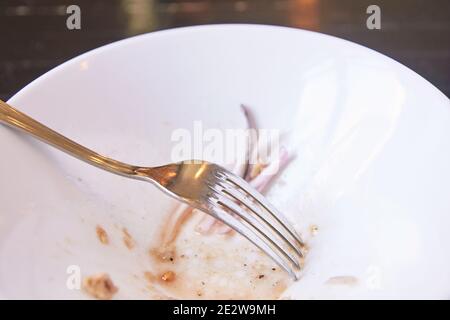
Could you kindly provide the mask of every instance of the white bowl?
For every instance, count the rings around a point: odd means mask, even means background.
[[[297,223],[310,248],[302,278],[285,292],[287,297],[298,298],[450,298],[450,100],[428,82],[404,66],[376,52],[349,42],[316,33],[286,28],[249,25],[216,25],[176,29],[139,36],[99,48],[61,65],[30,84],[10,100],[11,104],[71,138],[102,153],[130,163],[153,165],[171,162],[171,132],[177,128],[192,128],[193,120],[202,120],[205,127],[240,128],[246,125],[238,108],[241,102],[251,106],[261,127],[284,130],[297,155],[269,194],[273,202]],[[68,290],[67,281],[73,270],[69,266],[80,266],[85,274],[108,270],[120,286],[119,298],[144,298],[149,296],[133,278],[147,263],[147,245],[160,226],[158,222],[174,202],[148,184],[127,180],[86,165],[8,128],[0,126],[1,161],[0,174],[0,296],[7,298],[84,298],[80,290]],[[106,248],[97,241],[94,228],[99,223],[109,231],[126,226],[140,247],[131,253],[120,244],[120,232],[112,236],[112,245]],[[312,238],[307,230],[313,224],[319,227],[318,234]]]

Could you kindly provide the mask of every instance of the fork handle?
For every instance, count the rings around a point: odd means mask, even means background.
[[[138,167],[133,166],[105,157],[69,139],[47,127],[4,102],[0,99],[0,122],[30,134],[36,138],[68,154],[97,167],[116,174],[132,178],[139,178]]]

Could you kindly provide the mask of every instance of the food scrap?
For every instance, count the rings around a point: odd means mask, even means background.
[[[170,282],[174,281],[176,276],[174,272],[172,271],[168,271],[164,273],[161,276],[161,280],[163,280],[165,282]]]
[[[123,237],[123,241],[126,247],[130,250],[134,248],[135,246],[135,242],[131,235],[129,233],[127,229],[125,228],[122,229]]]
[[[318,235],[317,234],[319,230],[318,226],[316,225],[311,225],[310,228],[310,232],[312,236]]]
[[[89,294],[95,298],[103,300],[109,300],[118,292],[118,288],[114,284],[111,279],[109,275],[105,273],[95,275],[84,278],[83,283],[83,289]]]
[[[109,244],[109,238],[107,232],[101,227],[97,225],[96,228],[96,233],[98,238],[101,243],[105,245]]]

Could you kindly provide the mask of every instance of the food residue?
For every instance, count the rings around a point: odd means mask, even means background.
[[[316,225],[311,225],[309,229],[310,229],[310,232],[312,236],[318,235],[317,234],[319,230],[318,226]]]
[[[209,299],[278,299],[292,281],[286,272],[279,272],[270,258],[242,237],[233,237],[236,233],[225,224],[202,212],[183,204],[175,209],[162,224],[161,233],[148,251],[152,263],[146,271],[142,270],[147,289],[155,298],[168,299],[190,299],[194,298]],[[243,166],[239,166],[234,171],[260,192],[264,192],[270,185],[280,171],[286,167],[291,157],[283,147],[281,152],[273,162],[278,165],[278,170],[272,171],[274,163],[267,163],[254,157],[259,146],[257,137],[249,143],[248,150],[248,162]],[[85,279],[84,284],[85,290],[93,296],[100,299],[109,299],[118,291],[106,273]],[[123,244],[130,250],[136,247],[135,241],[126,228],[121,228]],[[98,226],[97,235],[101,243],[106,244],[110,241],[104,229]],[[249,129],[256,129],[255,122],[248,109],[243,107]],[[311,233],[316,233],[318,228],[311,227]]]
[[[173,297],[187,299],[275,299],[280,297],[292,280],[286,272],[278,272],[270,258],[242,237],[235,237],[236,233],[230,228],[221,222],[202,212],[183,204],[173,210],[166,220],[162,222],[161,233],[149,251],[152,266],[151,271],[144,273],[145,277],[154,289],[160,290]],[[283,146],[278,154],[274,154],[270,161],[259,158],[261,145],[257,134],[250,139],[247,149],[247,163],[240,165],[236,165],[234,172],[248,182],[260,192],[266,191],[278,175],[288,164],[292,157]],[[248,108],[242,106],[247,122],[248,129],[257,132],[256,122]],[[308,248],[303,247],[304,252]]]
[[[278,270],[272,261],[263,253],[242,237],[226,237],[219,233],[211,233],[207,235],[193,232],[203,216],[201,212],[194,212],[187,220],[185,215],[182,229],[172,219],[179,221],[181,210],[176,210],[163,222],[160,236],[148,251],[151,262],[151,269],[144,273],[144,278],[148,281],[147,288],[153,293],[159,291],[161,295],[167,295],[173,298],[190,299],[274,299],[279,298],[291,281],[287,274]],[[178,226],[174,235],[172,229],[166,226]]]
[[[134,248],[135,246],[135,242],[131,235],[129,233],[127,229],[126,228],[122,228],[123,238],[123,242],[128,249],[130,250]]]
[[[165,281],[166,282],[170,282],[174,280],[175,280],[176,275],[175,274],[173,271],[166,271],[168,272],[164,272],[161,276],[161,280]]]
[[[96,233],[98,238],[101,243],[105,245],[109,244],[109,238],[107,233],[102,227],[97,225],[96,228]]]
[[[153,258],[159,262],[174,262],[176,254],[175,249],[173,249],[171,244],[169,244],[165,243],[165,245],[158,249],[152,248],[149,251],[149,255]],[[181,259],[185,257],[184,253],[181,257]]]
[[[147,271],[145,273],[144,271],[144,276],[149,283],[153,283],[155,279],[155,277],[151,272]]]
[[[86,277],[83,281],[83,289],[89,294],[93,297],[98,299],[105,300],[110,300],[118,292],[118,288],[114,284],[109,275],[105,273],[101,273],[96,275]]]

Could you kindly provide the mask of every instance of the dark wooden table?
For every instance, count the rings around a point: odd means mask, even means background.
[[[135,35],[156,30],[191,25],[217,23],[252,23],[282,25],[323,32],[356,42],[381,52],[399,61],[414,70],[450,96],[450,0],[444,0],[58,0],[0,0],[0,98],[5,100],[31,81],[57,65],[79,54],[108,43]],[[81,9],[81,30],[71,31],[66,28],[66,6],[76,3]],[[369,30],[366,26],[366,7],[376,3],[381,9],[381,30]]]

